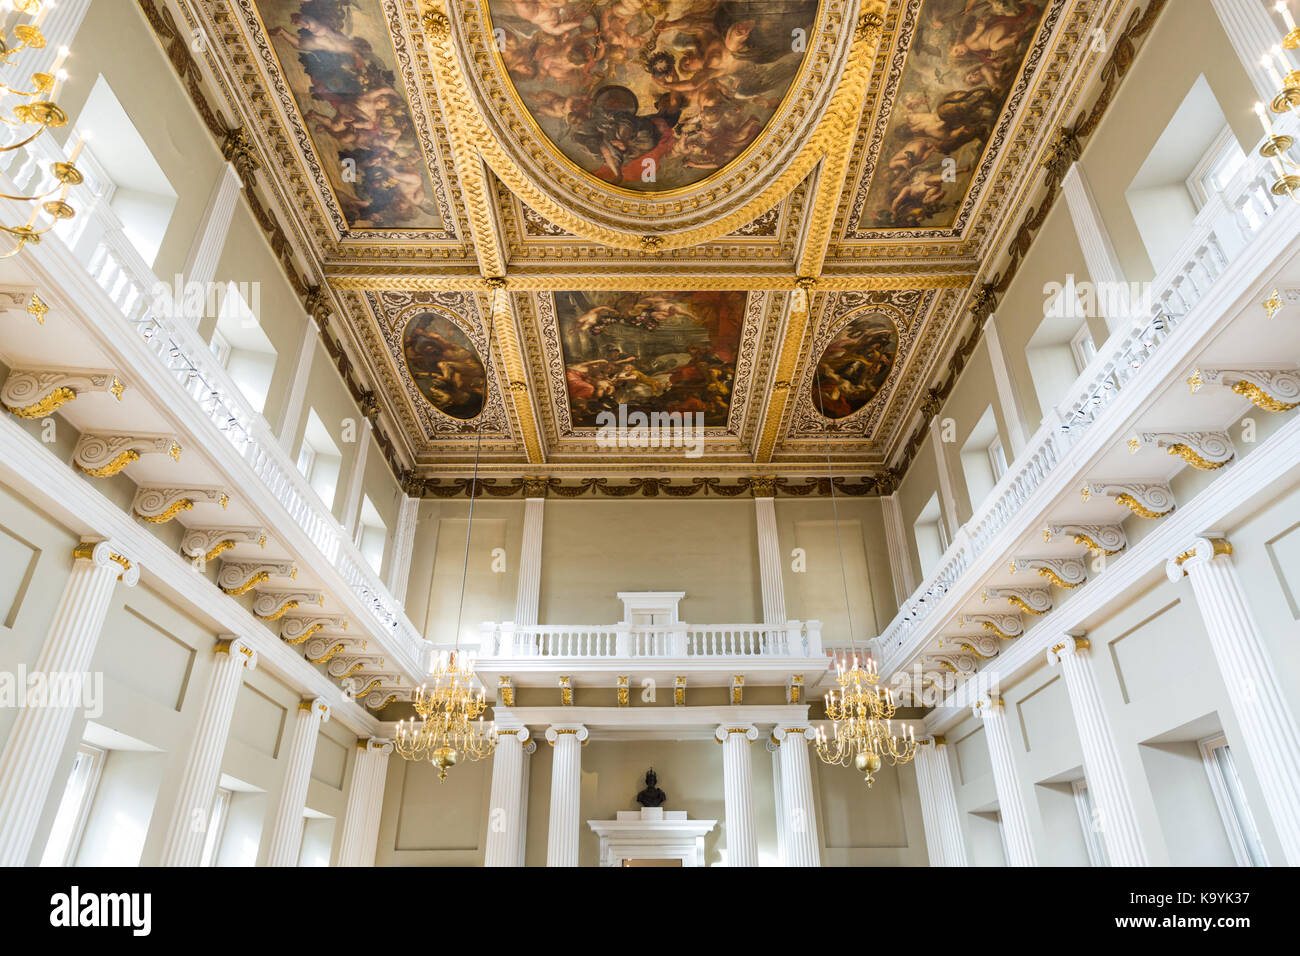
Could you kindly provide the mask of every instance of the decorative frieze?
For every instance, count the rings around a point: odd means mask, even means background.
[[[1083,486],[1081,497],[1086,502],[1094,495],[1108,495],[1140,517],[1155,519],[1169,515],[1175,508],[1174,496],[1167,483],[1157,482],[1138,482],[1116,483],[1100,481],[1090,481]]]
[[[0,401],[8,411],[22,418],[34,419],[46,416],[81,395],[98,392],[112,394],[119,402],[125,388],[115,372],[109,371],[38,369],[12,369],[0,390]]]
[[[168,455],[174,460],[179,460],[181,449],[179,442],[172,436],[137,436],[125,434],[100,434],[83,432],[79,438],[73,454],[73,461],[77,468],[91,477],[110,477],[117,474],[146,454]]]
[[[187,557],[204,561],[210,561],[239,544],[246,543],[264,547],[267,538],[263,528],[191,528],[187,529],[181,543],[180,550]]]
[[[192,510],[197,503],[209,503],[218,504],[224,509],[228,507],[229,499],[227,493],[219,488],[180,488],[160,486],[139,486],[133,504],[133,509],[136,515],[147,522],[159,524],[169,522],[181,512]]]

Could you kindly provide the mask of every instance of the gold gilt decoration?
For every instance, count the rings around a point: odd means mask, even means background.
[[[1247,398],[1260,409],[1271,412],[1285,412],[1300,406],[1300,369],[1288,368],[1255,368],[1251,369],[1207,369],[1200,373],[1205,383],[1229,387],[1234,392]]]
[[[328,646],[317,656],[313,656],[309,651],[304,654],[307,660],[313,663],[325,663],[331,660],[335,656],[346,648],[347,644],[343,642],[339,642]]]
[[[306,604],[323,605],[323,595],[319,592],[291,591],[273,591],[260,588],[252,606],[253,614],[264,620],[277,620],[288,612]]]
[[[997,587],[985,588],[983,595],[983,601],[1006,600],[1014,606],[1030,614],[1039,615],[1046,613],[1052,609],[1051,593],[1046,589],[1026,587],[1005,588]]]
[[[254,544],[263,548],[267,537],[261,528],[196,528],[192,527],[187,529],[181,543],[181,552],[192,559],[200,559],[205,562],[210,561],[239,544]]]
[[[1091,482],[1085,485],[1085,494],[1108,495],[1138,516],[1151,519],[1162,517],[1172,512],[1176,508],[1173,495],[1167,484],[1156,482],[1113,483],[1101,482]]]
[[[1019,558],[1012,561],[1011,568],[1013,573],[1018,570],[1033,570],[1056,586],[1068,589],[1078,587],[1086,581],[1086,570],[1082,562],[1073,558]]]
[[[684,676],[676,676],[674,679],[674,706],[685,706],[686,700],[686,690],[687,678]]]
[[[1180,458],[1199,470],[1215,470],[1224,466],[1234,458],[1234,450],[1230,439],[1225,431],[1198,431],[1194,432],[1146,432],[1134,437],[1142,443],[1165,448],[1169,454]]]
[[[1023,624],[1018,616],[1002,614],[990,615],[964,615],[961,620],[962,626],[979,626],[1005,640],[1011,640],[1023,634]]]
[[[76,389],[66,386],[60,386],[35,403],[22,407],[17,407],[6,404],[6,409],[18,417],[28,419],[45,417],[54,411],[77,397]]]
[[[45,316],[48,314],[49,308],[37,294],[33,293],[27,306],[26,311],[39,325],[45,325]]]
[[[630,678],[627,676],[617,676],[617,693],[618,705],[626,708],[629,704],[629,682]]]
[[[73,461],[78,469],[93,477],[110,477],[119,473],[134,461],[138,461],[143,454],[167,454],[175,460],[179,457],[180,447],[174,438],[162,436],[135,436],[124,434],[98,434],[84,431],[79,438],[73,454]]]
[[[573,690],[570,676],[562,676],[558,678],[558,683],[560,690],[562,706],[573,706]]]
[[[291,562],[253,562],[223,561],[217,577],[217,585],[224,592],[231,595],[241,595],[264,583],[272,577],[296,577],[297,569]]]
[[[293,645],[302,644],[319,632],[327,628],[331,631],[347,630],[347,618],[332,616],[307,616],[305,617],[285,617],[280,624],[280,637],[285,643]]]
[[[738,705],[743,702],[744,679],[744,675],[733,675],[731,680],[730,699],[731,704]]]
[[[962,650],[966,652],[982,659],[990,659],[997,656],[996,647],[992,653],[985,653],[986,648],[980,648],[968,641],[961,641],[958,645]]]
[[[132,508],[136,515],[147,522],[159,524],[168,522],[182,511],[190,511],[199,503],[219,504],[224,509],[228,503],[228,497],[220,488],[175,488],[160,486],[141,485],[137,489]]]
[[[498,683],[498,690],[500,699],[503,706],[510,707],[514,707],[515,695],[515,691],[511,677],[504,675],[500,675]]]
[[[884,3],[880,0],[866,0],[871,10],[860,18],[839,82],[820,121],[792,158],[750,200],[699,226],[654,235],[660,241],[654,250],[664,252],[712,241],[748,224],[791,192],[833,148],[842,148],[856,128],[872,67]],[[632,233],[594,222],[556,201],[524,172],[498,140],[474,105],[474,98],[454,51],[450,30],[443,28],[448,16],[438,0],[427,0],[424,20],[439,96],[453,144],[459,137],[474,147],[502,181],[524,203],[569,233],[618,249],[645,251],[642,232]],[[484,11],[467,9],[461,12],[485,23]],[[493,38],[469,36],[470,42],[493,43]],[[638,203],[647,205],[653,197],[638,197]],[[739,182],[741,174],[733,170],[732,180]],[[750,161],[761,169],[761,161]],[[809,49],[818,48],[815,39]]]
[[[798,704],[802,702],[802,698],[804,687],[804,676],[801,674],[793,674],[787,684],[787,702],[790,704]]]
[[[1119,553],[1128,545],[1122,526],[1118,525],[1071,525],[1052,525],[1044,530],[1044,541],[1051,540],[1053,535],[1069,536],[1074,543],[1085,546],[1090,552],[1109,556]]]
[[[1267,319],[1271,320],[1283,306],[1283,301],[1279,292],[1277,289],[1273,289],[1270,295],[1262,304],[1266,314]]]

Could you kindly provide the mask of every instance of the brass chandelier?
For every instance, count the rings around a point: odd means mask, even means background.
[[[445,658],[439,657],[431,672],[432,686],[427,681],[417,689],[412,701],[420,722],[414,717],[399,721],[394,742],[394,751],[407,760],[429,761],[438,768],[440,781],[445,780],[448,770],[462,759],[478,760],[493,754],[497,744],[495,721],[485,728],[483,717],[487,704],[480,684],[476,693],[473,668],[459,653],[459,640],[467,575],[469,551],[475,501],[478,497],[477,484],[483,425],[481,416],[476,441],[473,477],[469,494],[469,507],[454,648]],[[490,324],[484,365],[485,382],[490,383],[491,350],[494,327]],[[480,415],[486,415],[487,401]]]
[[[1274,8],[1281,18],[1287,31],[1281,41],[1262,54],[1260,63],[1278,89],[1270,103],[1256,102],[1255,110],[1266,137],[1258,153],[1272,161],[1276,178],[1270,189],[1277,196],[1287,195],[1295,201],[1300,202],[1300,165],[1289,154],[1296,141],[1293,136],[1277,133],[1270,118],[1270,113],[1287,114],[1300,105],[1300,69],[1296,68],[1292,53],[1300,48],[1300,30],[1285,0],[1278,0]]]
[[[55,102],[61,83],[67,77],[62,65],[68,54],[67,48],[61,48],[50,70],[31,74],[31,90],[22,90],[0,82],[0,102],[14,96],[21,101],[10,108],[7,115],[0,108],[0,123],[20,130],[14,143],[0,147],[0,153],[9,153],[26,147],[48,130],[64,127],[68,121],[67,115]],[[0,223],[0,230],[14,242],[13,248],[0,254],[0,260],[14,256],[28,243],[35,244],[59,222],[75,216],[75,209],[67,202],[68,190],[84,181],[75,164],[85,143],[82,138],[76,144],[68,158],[51,164],[52,185],[48,189],[28,195],[0,193],[0,197],[14,202],[33,203],[29,219],[22,225]],[[26,50],[40,50],[46,46],[46,40],[40,28],[52,5],[46,0],[13,0],[13,7],[20,16],[31,16],[31,21],[15,23],[11,31],[0,30],[0,66],[14,66],[14,58]],[[42,212],[50,216],[50,223],[42,228],[38,223]],[[0,3],[0,17],[7,11],[8,3]]]
[[[815,745],[818,756],[824,763],[845,766],[852,762],[870,788],[886,757],[894,765],[913,760],[916,746],[914,732],[910,726],[903,726],[901,736],[892,732],[890,723],[897,709],[891,690],[878,686],[880,678],[874,658],[867,656],[864,667],[857,657],[852,614],[839,529],[838,512],[828,430],[826,452],[831,501],[852,657],[852,666],[846,670],[842,659],[837,662],[838,695],[833,689],[825,697],[825,718],[833,724],[833,734],[828,737],[824,726],[817,727]],[[820,392],[820,365],[814,370],[814,387]]]

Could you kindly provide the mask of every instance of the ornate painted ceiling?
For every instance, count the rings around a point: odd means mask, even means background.
[[[754,476],[772,477],[791,493],[818,492],[830,452],[848,491],[888,491],[915,451],[917,431],[967,355],[991,306],[991,265],[1026,218],[1067,123],[1115,70],[1116,49],[1095,39],[1131,31],[1139,14],[1123,0],[254,0],[138,0],[244,180],[259,217],[395,469],[412,490],[448,495],[463,485],[481,432],[483,469],[504,495],[541,475],[570,486],[734,493]],[[700,426],[698,449],[603,441],[600,426],[620,411],[677,415]],[[215,38],[194,56],[182,44],[191,34]]]

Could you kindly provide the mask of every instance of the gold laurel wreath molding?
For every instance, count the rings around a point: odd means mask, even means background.
[[[60,386],[39,401],[23,407],[5,406],[8,411],[21,418],[31,419],[44,417],[76,398],[77,394],[76,390],[68,386]]]
[[[1232,391],[1246,397],[1260,409],[1271,412],[1281,412],[1288,411],[1300,406],[1300,403],[1287,403],[1275,398],[1253,383],[1241,379],[1232,386]]]
[[[1131,495],[1127,493],[1121,493],[1115,496],[1116,501],[1126,506],[1135,514],[1141,517],[1151,519],[1163,517],[1171,513],[1175,509],[1172,507],[1164,512],[1156,512],[1146,507],[1139,502]]]

